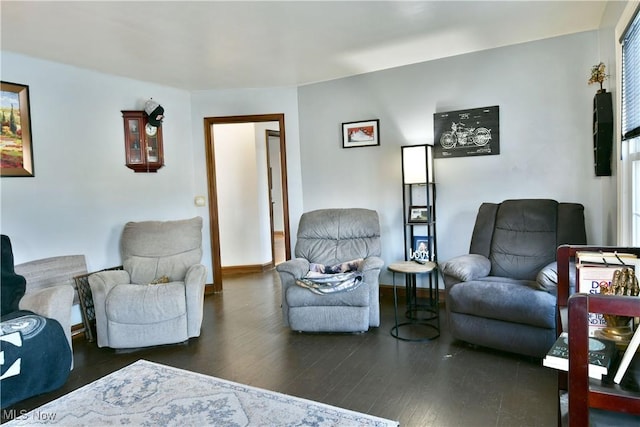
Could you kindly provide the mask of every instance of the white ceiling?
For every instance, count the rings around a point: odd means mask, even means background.
[[[1,0],[1,49],[108,73],[190,90],[234,88],[297,86],[496,47],[595,29],[599,27],[606,1],[248,1],[221,2],[217,1],[70,1],[13,1]]]

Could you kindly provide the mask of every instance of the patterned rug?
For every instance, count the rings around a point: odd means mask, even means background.
[[[397,422],[279,393],[269,391],[143,360],[139,361],[106,376],[4,424],[8,426],[40,425],[87,426],[124,425],[147,426],[360,426],[398,426]]]

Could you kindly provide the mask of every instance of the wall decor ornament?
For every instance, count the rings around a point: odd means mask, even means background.
[[[379,130],[379,120],[373,120],[353,122],[343,123],[342,126],[343,142],[342,144],[343,148],[348,148],[380,145]]]
[[[601,86],[597,93],[603,93],[607,91],[603,87],[603,82],[610,77],[606,72],[606,66],[603,62],[599,62],[601,63],[591,66],[591,73],[590,78],[588,82],[589,85],[598,83]]]
[[[0,145],[0,177],[34,177],[34,172],[29,97],[29,86],[2,81],[0,85],[0,116],[1,122]]]
[[[126,166],[137,173],[154,173],[164,166],[164,156],[163,145],[162,126],[154,126],[149,122],[150,118],[156,116],[149,116],[146,111],[130,110],[123,110],[125,153]]]
[[[434,113],[434,158],[493,155],[500,154],[499,127],[499,105],[480,108]]]
[[[145,102],[145,112],[147,115],[147,120],[149,125],[155,127],[160,127],[164,118],[164,108],[152,98]]]

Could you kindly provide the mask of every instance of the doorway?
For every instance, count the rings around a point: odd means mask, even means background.
[[[277,168],[269,168],[267,164],[258,164],[265,172],[265,181],[269,182],[268,189],[268,195],[260,195],[268,197],[269,202],[269,213],[272,265],[275,261],[274,234],[277,228],[274,224],[273,202],[277,197],[272,191],[272,183],[279,181],[280,187],[282,226],[281,232],[283,239],[285,259],[289,259],[291,255],[289,228],[288,195],[286,159],[286,146],[284,120],[284,114],[266,114],[262,115],[231,116],[225,117],[212,117],[204,119],[205,131],[205,150],[207,168],[209,207],[211,251],[214,282],[212,292],[221,292],[223,288],[222,259],[222,251],[223,239],[221,238],[220,209],[222,209],[218,184],[219,179],[217,172],[228,165],[224,164],[216,165],[216,150],[215,125],[242,124],[258,124],[266,122],[278,122],[277,134],[269,135],[269,131],[264,135],[267,144],[275,139],[277,143],[279,161],[277,165],[279,170],[277,180],[268,172]],[[250,221],[260,221],[262,218],[251,218]],[[240,195],[242,191],[241,187],[236,194]],[[267,145],[262,148],[268,151]],[[228,192],[230,188],[223,188]],[[272,155],[274,162],[276,156]],[[260,162],[269,160],[256,160]]]

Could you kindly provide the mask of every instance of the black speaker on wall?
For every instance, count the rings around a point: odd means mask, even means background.
[[[611,164],[613,141],[613,121],[612,100],[611,93],[605,92],[595,94],[593,104],[593,139],[594,161],[595,176],[611,176]]]

